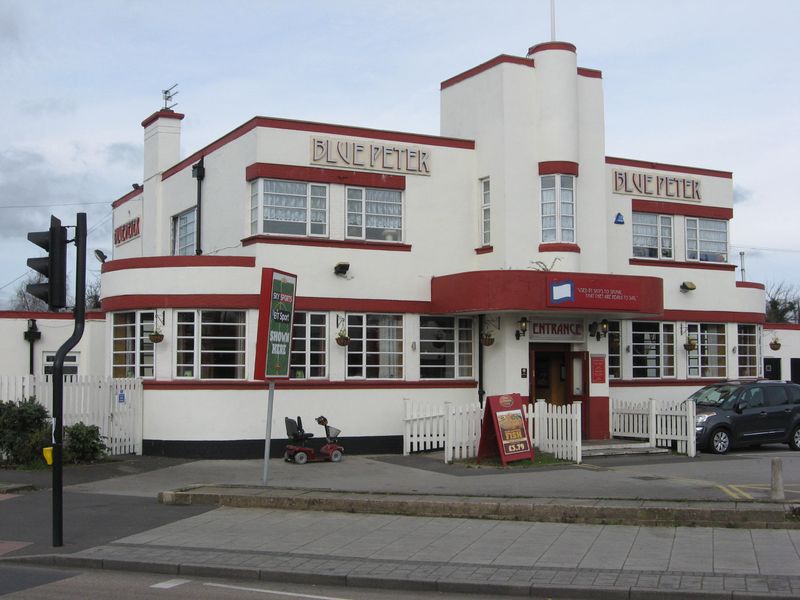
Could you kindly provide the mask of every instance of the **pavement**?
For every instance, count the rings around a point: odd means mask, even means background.
[[[64,492],[76,497],[142,499],[149,512],[175,511],[165,522],[130,532],[106,531],[107,538],[59,551],[37,552],[6,545],[4,560],[64,567],[139,570],[193,577],[212,577],[477,593],[492,597],[503,595],[580,598],[800,598],[800,532],[795,515],[797,500],[776,503],[732,495],[739,487],[725,479],[702,478],[703,471],[726,474],[744,470],[741,461],[768,461],[775,451],[721,459],[702,456],[692,461],[675,456],[598,460],[582,467],[570,465],[522,469],[477,468],[444,465],[438,455],[347,457],[340,463],[292,464],[271,460],[269,486],[261,486],[262,461],[163,461],[149,468],[148,456],[121,462],[109,472],[69,479]],[[5,508],[24,503],[33,492],[11,492],[0,483],[0,524]],[[798,482],[796,455],[782,453],[788,490]],[[31,476],[0,470],[0,481],[21,485]],[[8,541],[0,531],[0,555]]]

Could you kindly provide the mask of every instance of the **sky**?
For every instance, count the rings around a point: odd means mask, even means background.
[[[187,115],[182,124],[182,156],[187,156],[257,115],[289,118],[418,133],[439,134],[439,83],[500,54],[524,56],[531,45],[550,40],[550,0],[318,0],[204,1],[97,0],[91,1],[0,0],[0,290],[0,307],[4,307],[26,273],[26,259],[38,252],[25,233],[48,228],[50,213],[73,225],[76,211],[88,213],[88,281],[100,273],[92,251],[99,248],[111,256],[111,202],[142,180],[143,119],[163,106],[161,91],[177,83],[176,110]],[[739,265],[739,252],[745,252],[746,279],[772,285],[783,283],[800,288],[800,186],[798,182],[800,154],[800,0],[556,0],[556,38],[577,45],[578,65],[603,71],[606,155],[734,172],[734,218],[731,224],[731,261]]]

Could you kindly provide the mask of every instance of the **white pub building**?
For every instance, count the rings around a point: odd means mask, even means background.
[[[275,268],[298,275],[289,381],[278,381],[272,431],[281,436],[284,416],[325,417],[343,431],[347,452],[400,452],[405,398],[461,403],[508,392],[557,404],[582,401],[584,438],[608,438],[610,398],[683,398],[710,381],[763,376],[765,361],[800,379],[800,362],[768,348],[778,332],[785,340],[798,333],[764,328],[765,285],[737,280],[729,249],[733,201],[731,172],[606,156],[602,72],[578,66],[575,46],[561,41],[532,46],[525,57],[501,55],[441,83],[441,136],[436,136],[257,116],[190,155],[180,157],[181,114],[163,109],[144,119],[144,183],[113,203],[114,252],[102,268],[102,308],[76,353],[79,373],[144,378],[144,453],[185,456],[254,457],[263,452],[266,388],[255,363],[267,340],[258,337],[262,268]],[[800,344],[785,343],[784,350],[800,355]],[[54,351],[63,340],[54,334],[48,350]],[[26,315],[4,314],[21,322]]]

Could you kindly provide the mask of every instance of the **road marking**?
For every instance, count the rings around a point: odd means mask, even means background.
[[[716,488],[717,487],[725,493],[727,494],[735,500],[739,500],[742,499],[737,492],[734,491],[727,486],[719,484],[716,484]]]
[[[293,592],[285,592],[281,591],[230,585],[210,583],[205,583],[202,585],[213,587],[242,591],[248,591],[300,598],[307,598],[313,600],[351,600],[346,598],[304,594]]]
[[[150,586],[151,588],[164,589],[170,589],[190,582],[192,580],[184,579],[171,579],[166,581],[155,584]]]
[[[735,485],[731,484],[727,484],[729,488],[734,490],[741,495],[743,499],[753,500],[753,496],[746,492],[741,489],[742,486]]]

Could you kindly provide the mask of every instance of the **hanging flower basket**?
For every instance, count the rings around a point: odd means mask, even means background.
[[[159,332],[153,332],[148,335],[151,342],[155,344],[159,343],[163,341],[164,337],[163,333]]]
[[[778,340],[774,340],[769,343],[769,346],[771,350],[776,351],[780,349],[781,347],[781,342]]]
[[[697,349],[697,343],[695,340],[691,339],[685,343],[684,344],[684,348],[688,351],[693,351]]]
[[[495,341],[495,339],[491,334],[487,333],[483,334],[482,333],[480,340],[482,345],[487,347],[493,345]]]
[[[350,341],[349,337],[345,335],[340,335],[336,337],[336,342],[338,345],[343,347],[349,345]]]

